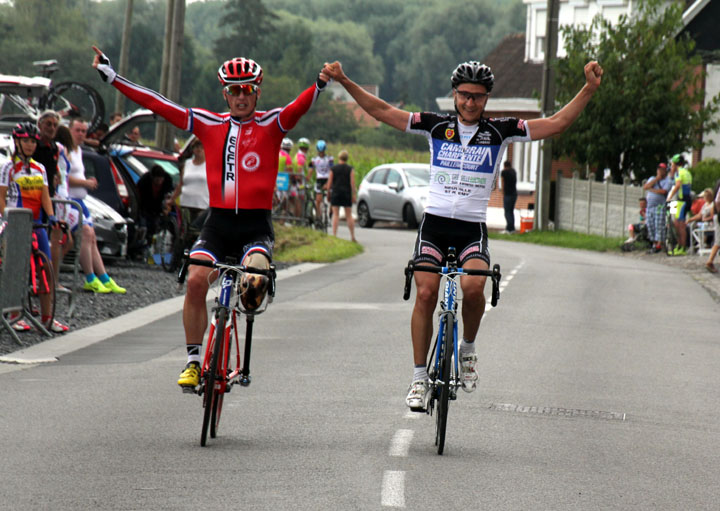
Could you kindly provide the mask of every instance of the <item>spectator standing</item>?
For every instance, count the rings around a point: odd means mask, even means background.
[[[205,151],[202,142],[194,137],[189,147],[191,158],[182,157],[181,160],[179,181],[169,202],[170,206],[179,198],[182,222],[185,227],[186,235],[189,228],[197,231],[201,229],[209,203],[209,196],[206,173]]]
[[[339,153],[339,164],[332,166],[330,172],[327,184],[332,211],[332,234],[336,237],[339,221],[339,208],[343,206],[347,224],[349,229],[352,241],[356,242],[354,231],[354,219],[352,215],[352,205],[356,200],[355,174],[353,167],[347,164],[349,157],[348,152],[344,150]]]
[[[504,167],[501,173],[501,184],[503,191],[503,202],[506,224],[506,233],[513,233],[515,230],[515,225],[514,210],[517,199],[517,174],[510,161],[506,160],[504,163]]]
[[[145,228],[145,245],[147,246],[152,243],[152,239],[158,229],[160,217],[166,212],[166,205],[173,193],[174,187],[171,176],[159,165],[155,165],[139,179],[136,185],[139,199],[139,220],[140,226]]]
[[[649,239],[652,245],[648,252],[655,253],[662,251],[667,231],[665,210],[666,198],[669,191],[672,187],[672,183],[667,174],[667,165],[664,163],[660,163],[657,168],[655,177],[649,179],[643,186],[643,190],[647,190],[647,204],[646,223],[648,230]]]
[[[109,118],[109,125],[111,126],[115,124],[123,118],[125,116],[121,113],[123,112],[116,111],[111,114]]]
[[[706,264],[706,268],[712,273],[717,273],[718,271],[714,264],[714,260],[720,248],[720,179],[717,180],[713,194],[714,192],[714,208],[715,214],[714,223],[714,236],[713,245]]]
[[[674,222],[678,238],[678,246],[673,250],[673,255],[686,255],[687,241],[687,224],[686,219],[691,208],[691,196],[692,176],[689,170],[685,167],[686,161],[682,155],[677,154],[672,157],[671,164],[674,176],[674,183],[673,187],[668,194],[668,200],[672,200],[677,193],[677,207]]]
[[[94,190],[99,185],[94,177],[86,178],[81,146],[84,143],[87,131],[87,123],[81,119],[72,119],[69,126],[72,143],[71,147],[66,148],[70,167],[68,173],[69,197],[80,204],[81,210],[79,214],[83,215],[82,239],[79,257],[81,266],[86,278],[83,289],[97,293],[109,293],[126,294],[126,289],[121,287],[108,275],[97,245],[97,240],[90,213],[84,201],[88,194],[88,190]]]

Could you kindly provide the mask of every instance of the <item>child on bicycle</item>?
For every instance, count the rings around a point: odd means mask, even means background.
[[[16,125],[12,132],[12,136],[15,147],[12,159],[5,164],[0,171],[0,217],[4,214],[6,206],[32,209],[33,219],[36,224],[48,223],[52,228],[58,228],[49,192],[47,177],[44,167],[32,158],[40,139],[36,125],[30,122],[23,122]],[[41,321],[48,330],[57,333],[67,332],[70,328],[51,317],[52,299],[47,289],[43,290],[41,285],[40,294]],[[38,226],[34,231],[40,249],[51,259],[51,252],[46,229]],[[30,330],[29,325],[22,321],[18,321],[16,330]]]

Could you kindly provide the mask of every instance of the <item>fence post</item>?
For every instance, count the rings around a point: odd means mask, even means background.
[[[603,230],[603,237],[607,237],[608,218],[609,210],[609,191],[610,181],[609,179],[604,182],[605,187],[604,206]]]
[[[620,236],[624,236],[624,228],[626,220],[627,196],[627,185],[629,180],[626,175],[623,180],[623,188],[622,207],[622,211],[620,231]]]
[[[592,184],[594,180],[594,173],[590,173],[588,179],[588,192],[587,207],[586,230],[586,234],[590,234],[591,217],[592,197]]]
[[[576,181],[578,177],[578,172],[574,170],[571,183],[571,218],[570,223],[571,227],[570,230],[574,232],[575,230],[574,225],[575,209],[576,195],[575,197],[576,185]]]

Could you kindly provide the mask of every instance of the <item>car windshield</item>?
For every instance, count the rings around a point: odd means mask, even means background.
[[[153,158],[148,156],[128,155],[127,159],[137,167],[135,168],[144,169],[143,174],[151,169],[156,164],[162,167],[171,177],[175,186],[179,180],[179,168],[171,161],[158,158]],[[133,172],[133,179],[136,183],[140,177]]]
[[[420,186],[429,186],[430,173],[428,167],[413,167],[411,168],[404,168],[406,175],[409,187]]]

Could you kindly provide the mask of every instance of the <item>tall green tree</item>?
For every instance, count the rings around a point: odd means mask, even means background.
[[[222,17],[219,23],[220,29],[224,31],[223,35],[216,40],[215,47],[216,53],[221,61],[238,56],[251,56],[256,54],[258,49],[262,49],[275,35],[275,22],[278,16],[268,9],[261,0],[228,0]]]
[[[693,54],[694,42],[686,37],[675,37],[678,27],[682,27],[682,6],[677,2],[669,4],[660,0],[645,0],[633,17],[622,15],[615,25],[597,16],[589,27],[563,27],[561,31],[565,40],[568,57],[557,62],[557,101],[560,106],[569,101],[584,83],[583,65],[590,59],[597,59],[604,69],[601,86],[578,120],[552,145],[556,155],[566,155],[578,162],[602,169],[609,168],[616,183],[632,173],[640,179],[654,175],[657,164],[673,154],[703,146],[700,136],[703,129],[714,132],[719,126],[717,115],[720,96],[703,105],[701,58]]]

